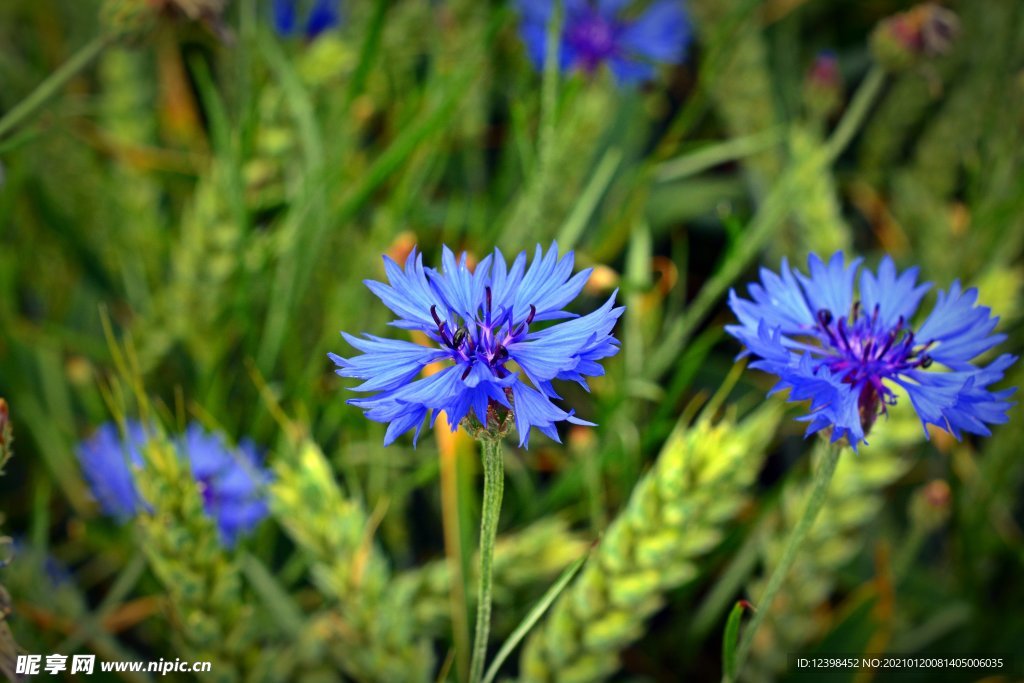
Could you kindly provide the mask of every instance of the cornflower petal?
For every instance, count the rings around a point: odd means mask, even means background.
[[[372,336],[356,337],[343,333],[345,340],[362,353],[349,358],[329,353],[339,375],[364,380],[353,391],[376,392],[371,396],[349,399],[349,403],[363,410],[367,419],[388,424],[385,445],[416,427],[416,437],[429,414],[431,423],[444,411],[453,430],[470,418],[491,430],[500,414],[512,414],[524,446],[533,425],[549,436],[557,437],[556,422],[584,423],[550,401],[559,399],[550,382],[555,379],[574,380],[586,387],[586,377],[605,373],[598,362],[617,353],[619,345],[611,333],[624,308],[614,306],[617,291],[597,310],[581,318],[563,309],[581,290],[590,273],[589,269],[573,275],[573,253],[559,257],[557,243],[545,249],[539,245],[529,266],[525,252],[516,256],[510,268],[500,250],[495,250],[472,269],[465,253],[458,257],[445,246],[440,271],[424,268],[418,254],[409,255],[404,271],[387,258],[385,262],[389,284],[366,282],[399,319],[392,325],[425,331],[434,344],[430,347]],[[446,366],[428,377],[417,379],[423,367],[438,361]],[[558,320],[546,328],[543,323]],[[515,397],[522,396],[521,408]]]
[[[625,16],[630,3],[625,0],[565,0],[559,47],[559,65],[562,70],[578,69],[591,72],[606,63],[619,83],[626,85],[649,80],[655,75],[655,65],[659,63],[677,64],[683,60],[687,46],[692,41],[692,31],[682,3],[677,0],[656,0],[635,17]],[[539,70],[544,67],[547,44],[547,29],[553,7],[553,0],[517,0],[521,18],[520,32],[530,58]]]
[[[826,265],[816,254],[811,254],[808,261],[809,277],[797,272],[797,277],[802,284],[806,298],[813,313],[822,310],[828,310],[836,317],[844,315],[851,309],[853,301],[853,287],[856,271],[862,259],[856,259],[845,267],[843,252],[836,252]]]
[[[691,29],[681,2],[677,0],[658,0],[649,5],[644,13],[623,29],[618,43],[631,54],[653,62],[675,63],[681,60],[684,51],[691,39]]]
[[[432,306],[441,306],[444,302],[431,286],[427,278],[427,271],[423,268],[421,255],[414,249],[409,253],[404,270],[388,256],[383,256],[385,268],[389,283],[385,284],[365,279],[364,284],[391,310],[400,318],[391,324],[405,329],[432,329],[434,325],[430,310]],[[446,318],[446,308],[442,307],[439,313],[442,319]]]
[[[314,38],[325,31],[338,26],[341,22],[341,13],[340,0],[317,0],[310,12],[307,19],[305,29],[306,36],[310,38]]]
[[[105,514],[123,522],[131,518],[139,511],[148,507],[136,488],[133,470],[142,466],[141,450],[146,440],[145,430],[141,422],[131,421],[125,425],[126,433],[124,439],[116,423],[102,424],[91,437],[78,445],[76,453],[91,491]]]
[[[178,456],[188,461],[191,473],[199,488],[205,511],[216,523],[221,540],[226,547],[233,547],[242,533],[249,531],[269,514],[263,490],[271,475],[261,465],[261,458],[251,443],[244,442],[234,449],[228,447],[222,435],[206,432],[198,423],[191,423],[183,435],[173,442]],[[142,510],[151,511],[150,506],[137,494],[134,470],[143,466],[141,452],[149,438],[145,428],[139,422],[128,422],[126,439],[122,437],[117,427],[111,423],[103,424],[93,436],[79,446],[78,452],[87,480],[106,514],[125,522]]]
[[[918,284],[916,267],[898,274],[890,257],[883,258],[876,272],[866,271],[861,274],[859,300],[853,290],[860,259],[845,265],[842,253],[835,253],[826,264],[814,254],[808,258],[808,275],[792,272],[784,261],[779,275],[761,270],[761,283],[749,286],[749,301],[730,291],[729,303],[739,323],[725,328],[744,345],[740,356],[754,355],[751,367],[780,377],[772,392],[788,389],[790,401],[810,401],[808,433],[831,427],[833,441],[845,437],[855,449],[865,440],[876,418],[897,400],[893,386],[904,388],[924,427],[934,425],[960,438],[964,432],[989,435],[988,425],[1004,423],[1014,389],[992,390],[1017,357],[1005,353],[985,367],[977,365],[977,357],[1004,341],[1005,335],[993,333],[999,321],[987,307],[977,306],[977,290],[963,291],[958,281],[946,292],[938,292],[936,306],[915,331],[911,322],[930,284]]]
[[[189,460],[193,476],[199,485],[206,513],[215,520],[222,541],[226,547],[233,547],[242,533],[252,530],[268,513],[263,490],[269,480],[269,473],[261,466],[259,457],[253,446],[247,443],[231,449],[221,434],[210,433],[197,423],[192,423],[177,443],[179,453]]]

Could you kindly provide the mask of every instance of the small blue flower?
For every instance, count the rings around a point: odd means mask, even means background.
[[[896,402],[893,384],[905,389],[923,425],[935,425],[961,439],[962,431],[989,436],[988,424],[1004,424],[1014,389],[990,390],[1017,357],[1004,353],[982,368],[973,360],[1003,341],[1006,335],[992,333],[998,322],[988,307],[976,306],[977,290],[963,290],[957,280],[947,292],[939,292],[935,308],[915,326],[911,323],[930,284],[918,284],[916,267],[898,274],[892,260],[886,255],[876,273],[866,270],[861,273],[858,299],[853,290],[860,258],[845,266],[843,253],[835,253],[827,264],[814,255],[809,256],[809,275],[792,271],[784,260],[778,274],[762,268],[761,283],[749,285],[750,301],[731,291],[729,304],[741,324],[725,328],[747,347],[742,354],[757,357],[750,366],[780,377],[772,392],[790,389],[789,401],[810,401],[808,434],[831,426],[833,442],[845,436],[855,449],[864,440],[878,415]]]
[[[258,456],[251,443],[242,442],[237,449],[229,449],[222,436],[208,433],[194,422],[175,443],[179,456],[188,458],[193,476],[198,484],[206,513],[216,521],[222,541],[228,548],[234,545],[240,533],[253,528],[269,513],[261,491],[270,477],[260,465]],[[135,516],[141,510],[152,510],[136,490],[134,469],[143,467],[141,452],[148,438],[144,428],[139,422],[128,422],[127,439],[123,439],[116,425],[109,423],[102,425],[94,435],[80,445],[78,455],[88,484],[105,513],[123,522]]]
[[[591,425],[556,406],[551,399],[560,399],[552,385],[552,380],[574,380],[587,389],[585,377],[605,374],[599,361],[618,352],[618,342],[610,333],[624,309],[614,307],[615,293],[597,310],[581,318],[562,309],[578,295],[590,274],[589,269],[573,275],[573,253],[559,259],[556,244],[545,253],[539,245],[528,270],[526,252],[520,254],[509,269],[500,250],[486,257],[471,272],[464,253],[458,261],[450,248],[443,248],[443,273],[422,265],[422,256],[413,250],[403,268],[385,255],[385,268],[390,284],[366,280],[367,285],[398,317],[392,326],[424,332],[435,344],[430,346],[366,335],[363,339],[342,333],[348,342],[363,354],[348,359],[330,353],[339,375],[364,380],[354,391],[379,392],[368,398],[348,400],[372,420],[389,424],[384,445],[415,427],[414,444],[427,414],[444,411],[453,431],[472,412],[482,425],[493,425],[499,410],[512,411],[522,447],[527,445],[532,427],[558,441],[556,422]],[[423,366],[439,361],[448,365],[442,371],[417,381]],[[533,329],[542,321],[562,321],[542,329]]]
[[[110,423],[103,424],[93,435],[78,446],[77,452],[87,483],[104,513],[125,522],[146,506],[135,486],[133,469],[142,467],[141,449],[146,440],[145,430],[141,423],[129,421],[126,426],[126,434],[124,440],[117,425]]]
[[[198,423],[191,423],[177,444],[179,452],[189,459],[193,476],[198,484],[206,513],[216,520],[222,540],[226,546],[233,547],[241,533],[252,530],[268,513],[268,507],[263,495],[263,489],[269,481],[269,475],[261,466],[259,456],[252,442],[242,441],[236,449],[229,448],[221,435],[208,433]]]
[[[341,0],[315,0],[305,17],[305,22],[301,33],[306,37],[312,39],[325,31],[338,26],[341,22]],[[305,5],[298,0],[273,0],[273,21],[274,27],[278,34],[284,36],[294,35],[298,29],[300,5]]]
[[[661,63],[674,64],[682,62],[693,33],[682,0],[656,0],[634,18],[623,17],[623,10],[629,4],[628,0],[598,0],[593,3],[583,0],[564,0],[562,28],[559,47],[560,68],[564,71],[579,69],[592,74],[601,64],[607,64],[618,81],[627,84],[650,80],[655,74],[655,65]],[[548,27],[554,6],[554,0],[516,0],[522,16],[521,34],[531,60],[541,69],[545,61]]]

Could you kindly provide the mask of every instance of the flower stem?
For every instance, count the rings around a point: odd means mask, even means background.
[[[470,683],[478,683],[482,679],[490,627],[492,599],[492,584],[494,548],[504,486],[503,458],[500,438],[485,438],[480,440],[482,449],[484,473],[484,486],[481,515],[479,584],[474,644],[470,669]]]
[[[868,113],[876,101],[886,80],[886,72],[883,66],[875,65],[868,73],[856,92],[851,103],[827,143],[826,149],[827,163],[832,164],[847,146],[861,127]]]
[[[28,96],[0,118],[0,138],[17,126],[25,119],[34,113],[53,96],[69,81],[92,62],[110,41],[109,37],[101,36],[94,39],[83,47],[41,83]]]
[[[757,610],[745,630],[737,651],[735,670],[738,675],[752,647],[756,632],[770,610],[771,605],[796,557],[799,549],[805,539],[824,503],[829,484],[833,477],[843,446],[838,443],[832,443],[825,447],[825,454],[815,474],[809,498],[803,513],[787,540],[782,557],[770,576],[767,586],[757,605]]]

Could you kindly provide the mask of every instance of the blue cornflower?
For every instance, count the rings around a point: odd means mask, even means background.
[[[206,432],[201,425],[192,422],[177,443],[180,453],[189,459],[193,476],[199,486],[206,513],[215,519],[223,542],[230,547],[234,545],[240,533],[253,529],[268,513],[268,507],[263,495],[263,489],[269,481],[269,475],[260,463],[260,458],[253,444],[243,439],[235,450],[227,446],[222,435]]]
[[[192,423],[175,444],[179,456],[188,458],[192,474],[200,489],[206,514],[216,521],[221,538],[227,547],[233,546],[241,532],[251,530],[267,515],[267,507],[261,492],[269,477],[259,463],[259,458],[251,443],[242,442],[237,449],[229,449],[222,436],[206,433],[200,425]],[[116,425],[109,423],[102,425],[95,434],[79,446],[78,454],[87,481],[103,512],[124,522],[140,511],[152,509],[137,492],[134,469],[143,467],[141,450],[149,439],[145,429],[139,422],[128,422],[127,439],[123,439]]]
[[[314,0],[312,6],[305,15],[305,21],[301,31],[304,36],[311,39],[323,32],[337,26],[341,23],[341,0]],[[273,21],[274,27],[278,34],[284,36],[294,35],[298,29],[300,6],[304,7],[309,3],[302,3],[298,0],[273,0]]]
[[[509,269],[499,249],[485,258],[471,272],[464,253],[459,261],[447,246],[443,251],[443,273],[422,265],[422,256],[413,249],[403,269],[386,255],[384,259],[389,284],[366,280],[367,285],[398,317],[392,326],[424,332],[435,344],[429,346],[366,335],[364,339],[342,333],[347,342],[363,353],[348,359],[329,353],[340,375],[364,380],[354,391],[379,392],[369,398],[349,399],[372,420],[389,424],[384,445],[415,427],[414,444],[427,413],[444,411],[453,431],[472,413],[483,427],[497,424],[499,411],[513,415],[521,446],[527,446],[532,426],[557,441],[556,422],[593,425],[556,406],[552,380],[574,380],[587,389],[585,377],[605,374],[598,361],[618,352],[618,342],[610,333],[624,309],[613,305],[617,291],[597,310],[580,318],[562,309],[578,295],[590,274],[589,268],[573,276],[573,253],[559,258],[556,243],[545,253],[539,245],[528,270],[526,252],[520,254]],[[416,379],[425,365],[436,362],[448,364],[443,370],[423,379]],[[534,329],[539,322],[561,320],[543,329]]]
[[[656,63],[681,63],[693,34],[682,0],[656,0],[634,18],[624,17],[622,11],[628,4],[628,0],[563,0],[564,13],[559,48],[559,62],[562,70],[580,69],[592,74],[601,64],[607,64],[618,81],[625,84],[653,79]],[[545,61],[548,26],[554,6],[553,0],[516,0],[522,16],[521,33],[532,61],[541,69]]]
[[[142,423],[130,421],[126,424],[125,439],[116,424],[108,423],[101,426],[93,435],[78,446],[77,454],[88,484],[104,513],[125,522],[139,511],[147,507],[136,489],[133,470],[143,466],[140,450],[146,442],[146,434]]]
[[[893,386],[904,388],[924,426],[932,424],[960,438],[963,431],[988,436],[988,424],[1004,424],[1014,389],[990,390],[1017,357],[1004,353],[982,368],[973,360],[1003,341],[1006,335],[992,333],[998,322],[988,307],[976,306],[977,289],[963,290],[956,280],[947,292],[939,292],[935,308],[915,326],[911,323],[930,284],[917,284],[917,267],[897,274],[893,261],[886,255],[875,274],[867,269],[861,273],[858,299],[853,289],[860,258],[845,266],[843,253],[835,253],[827,264],[814,255],[809,256],[809,275],[792,271],[784,260],[778,274],[762,268],[761,283],[749,285],[750,301],[730,292],[730,306],[741,324],[725,327],[747,347],[743,353],[758,358],[750,366],[780,377],[772,393],[789,388],[791,401],[811,400],[808,434],[832,426],[832,442],[845,436],[855,449],[864,440],[878,415],[896,402]]]

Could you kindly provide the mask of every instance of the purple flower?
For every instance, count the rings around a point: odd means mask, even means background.
[[[242,442],[236,450],[229,447],[221,435],[208,433],[194,422],[175,443],[179,456],[188,458],[193,476],[199,487],[206,514],[215,520],[223,543],[228,547],[234,546],[241,532],[252,530],[268,513],[262,490],[269,479],[251,442]],[[140,496],[135,485],[135,470],[144,467],[141,451],[149,437],[141,423],[130,421],[127,425],[127,439],[123,439],[116,425],[109,423],[102,425],[95,434],[79,446],[78,454],[87,482],[104,512],[124,523],[140,511],[150,511],[151,507]]]
[[[624,309],[614,307],[615,292],[598,310],[580,318],[562,309],[578,295],[590,274],[589,269],[572,276],[573,254],[559,258],[555,244],[545,253],[539,245],[528,270],[524,251],[509,268],[499,250],[486,257],[471,272],[464,253],[459,261],[446,246],[443,252],[444,273],[422,266],[422,257],[414,249],[403,268],[385,255],[385,268],[390,285],[368,280],[366,284],[399,318],[391,324],[402,329],[423,331],[433,342],[432,347],[367,335],[362,339],[343,333],[344,338],[363,354],[346,359],[330,353],[339,375],[364,380],[354,391],[377,392],[372,397],[348,400],[364,410],[368,419],[389,424],[385,438],[386,445],[413,428],[417,439],[425,416],[444,411],[453,430],[472,413],[483,426],[493,425],[499,411],[512,411],[522,447],[527,445],[532,426],[557,441],[556,423],[562,421],[590,425],[552,403],[560,398],[553,388],[552,380],[574,380],[587,389],[585,377],[605,374],[599,361],[618,352],[618,342],[610,333]],[[416,379],[425,365],[436,362],[447,364],[443,370],[423,379]],[[539,329],[540,322],[558,320],[556,324]]]
[[[957,280],[948,291],[939,292],[935,308],[915,325],[913,319],[930,284],[918,284],[916,267],[898,274],[891,259],[886,255],[876,273],[864,269],[860,277],[859,297],[853,290],[860,258],[845,266],[843,253],[836,253],[827,264],[813,254],[808,259],[809,275],[792,271],[784,260],[778,274],[762,268],[761,283],[749,285],[750,301],[730,292],[730,306],[740,322],[725,329],[747,347],[742,354],[756,357],[751,367],[779,376],[773,392],[790,389],[789,401],[810,401],[808,434],[831,426],[833,442],[845,436],[855,449],[864,440],[878,415],[896,402],[895,385],[904,388],[924,426],[934,425],[960,438],[963,431],[988,436],[988,425],[1005,423],[1013,389],[993,391],[989,387],[998,382],[1017,357],[1003,353],[986,366],[976,365],[975,359],[1004,340],[1004,334],[991,334],[999,321],[987,307],[976,306],[977,290],[963,290]]]
[[[305,16],[302,34],[309,39],[314,38],[323,32],[337,26],[341,23],[341,0],[315,0]],[[273,0],[273,25],[278,34],[282,36],[291,36],[298,31],[300,2],[296,0]]]
[[[252,530],[269,512],[263,493],[263,489],[269,481],[269,474],[261,465],[260,458],[253,444],[245,439],[234,450],[226,444],[222,435],[206,432],[200,424],[192,423],[177,443],[179,452],[189,459],[192,474],[199,487],[206,513],[216,521],[222,540],[227,547],[233,547],[240,534]]]
[[[145,429],[140,422],[130,421],[126,425],[125,439],[115,423],[105,423],[93,435],[78,446],[77,454],[89,487],[104,513],[123,522],[131,518],[140,510],[148,508],[136,489],[133,469],[143,466],[140,450],[146,442]]]
[[[681,0],[656,0],[634,17],[628,19],[623,11],[629,3],[624,0],[598,0],[593,3],[582,0],[564,0],[562,28],[559,45],[559,62],[562,70],[580,69],[590,73],[606,63],[618,81],[624,84],[640,82],[653,78],[658,63],[676,64],[683,61],[686,49],[692,37],[691,27]],[[554,6],[553,0],[517,0],[522,15],[521,34],[532,61],[541,69],[545,61],[548,27]]]

